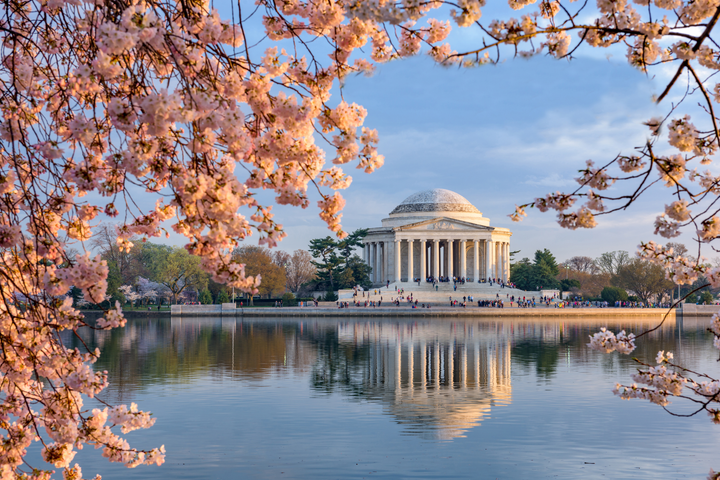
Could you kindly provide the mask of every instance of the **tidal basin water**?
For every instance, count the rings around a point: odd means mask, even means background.
[[[720,469],[720,426],[713,426],[706,414],[679,419],[642,400],[622,401],[610,392],[616,381],[628,383],[635,366],[630,357],[590,351],[586,346],[588,335],[602,326],[638,331],[658,323],[650,320],[586,319],[484,319],[461,321],[446,319],[302,319],[154,318],[130,320],[125,328],[109,332],[84,332],[90,347],[99,346],[103,355],[96,368],[108,370],[111,386],[102,397],[109,402],[137,403],[141,409],[152,411],[158,420],[152,429],[127,434],[133,446],[144,449],[165,444],[168,454],[164,465],[129,469],[107,463],[96,450],[85,448],[77,458],[86,477],[100,472],[104,479],[220,479],[501,478],[591,478],[634,479],[705,478],[710,468]],[[658,350],[671,350],[684,365],[719,376],[718,352],[706,330],[708,319],[675,320],[640,341],[634,356],[652,363]],[[692,405],[674,400],[670,408],[679,413],[691,412]]]

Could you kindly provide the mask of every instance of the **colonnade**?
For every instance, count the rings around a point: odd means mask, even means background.
[[[490,278],[507,282],[509,278],[509,267],[510,245],[508,241],[499,239],[440,238],[423,239],[397,238],[386,240],[366,241],[364,251],[364,261],[372,268],[371,279],[376,284],[390,282],[411,282],[418,278],[423,281],[429,277],[457,277],[476,282]]]

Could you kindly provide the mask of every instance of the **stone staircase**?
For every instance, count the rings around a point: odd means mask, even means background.
[[[369,300],[378,302],[382,296],[383,303],[390,302],[398,296],[398,290],[404,290],[403,296],[408,297],[412,294],[414,299],[421,303],[436,305],[449,305],[450,297],[454,300],[462,301],[463,297],[473,296],[475,303],[479,300],[495,300],[499,298],[508,303],[510,296],[532,298],[539,299],[542,293],[538,291],[524,291],[519,289],[507,287],[503,288],[497,284],[479,283],[473,283],[457,284],[457,291],[453,287],[452,282],[444,282],[437,284],[437,291],[431,283],[421,282],[419,286],[416,282],[396,282],[386,286],[372,288],[365,292],[365,297],[362,296],[362,292],[358,292],[358,301]],[[353,290],[339,290],[339,301],[353,301]]]

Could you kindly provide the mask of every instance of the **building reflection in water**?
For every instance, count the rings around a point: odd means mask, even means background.
[[[352,376],[346,376],[346,382],[354,384],[353,391],[367,398],[382,402],[408,433],[439,439],[450,439],[463,436],[467,430],[480,424],[489,414],[492,406],[509,404],[512,398],[510,337],[494,330],[480,331],[473,328],[456,332],[448,331],[448,325],[387,324],[379,323],[352,323],[338,326],[338,343],[347,345],[366,346],[367,354]]]
[[[612,322],[605,319],[585,320],[529,319],[468,321],[334,320],[330,319],[296,320],[277,319],[249,320],[213,317],[205,318],[132,319],[125,328],[108,331],[87,330],[82,333],[88,347],[101,347],[102,354],[96,368],[109,371],[110,386],[106,391],[108,401],[127,403],[139,391],[157,383],[190,383],[209,378],[219,381],[263,381],[271,376],[308,378],[315,394],[339,394],[359,400],[381,403],[388,414],[401,424],[405,433],[436,439],[451,439],[460,437],[489,418],[493,407],[510,404],[512,400],[511,363],[517,372],[533,374],[544,381],[552,377],[560,362],[581,364],[596,358],[585,346],[589,334],[604,325],[614,330],[641,331],[656,320]],[[675,342],[676,324],[667,321],[663,328],[652,333],[638,347],[639,354],[652,356]],[[604,365],[619,375],[634,371],[635,365],[630,359],[607,357]],[[63,336],[70,347],[82,347],[76,338],[67,333]],[[692,328],[704,334],[704,325]]]

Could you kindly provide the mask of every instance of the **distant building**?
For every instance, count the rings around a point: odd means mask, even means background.
[[[491,227],[489,219],[482,216],[480,211],[460,194],[444,189],[433,189],[416,193],[407,198],[390,213],[389,218],[383,219],[381,227],[370,228],[365,240],[364,261],[374,269],[370,279],[376,284],[383,284],[387,282],[411,282],[418,278],[423,279],[430,277],[456,277],[476,282],[490,278],[509,281],[510,229]]]

